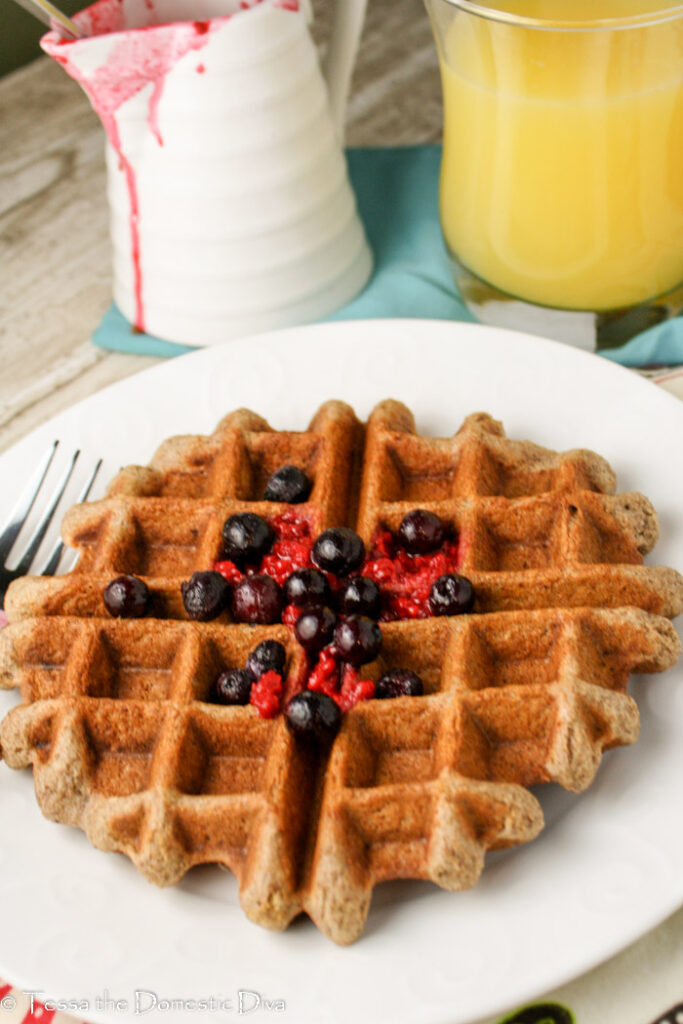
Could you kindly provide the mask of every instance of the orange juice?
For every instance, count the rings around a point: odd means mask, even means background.
[[[471,272],[500,290],[530,302],[560,308],[600,311],[635,305],[662,294],[683,283],[683,5],[662,0],[495,0],[489,5],[517,16],[569,22],[556,30],[500,22],[458,11],[441,33],[440,54],[444,99],[444,145],[440,193],[442,225],[449,249]],[[596,20],[648,15],[623,28],[596,25]],[[584,18],[594,23],[590,28],[575,27]]]

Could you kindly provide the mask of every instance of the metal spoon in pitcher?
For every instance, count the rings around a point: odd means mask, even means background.
[[[64,39],[81,39],[85,34],[75,23],[48,0],[15,0],[18,4],[49,27],[59,33]]]

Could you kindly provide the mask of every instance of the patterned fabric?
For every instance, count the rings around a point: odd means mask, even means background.
[[[569,1010],[557,1004],[545,1003],[541,1003],[521,1009],[505,1019],[501,1024],[575,1024],[575,1019]]]

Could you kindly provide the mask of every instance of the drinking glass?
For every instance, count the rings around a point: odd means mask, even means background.
[[[444,131],[440,189],[441,222],[457,285],[470,310],[483,322],[530,331],[591,349],[617,346],[638,332],[680,312],[683,307],[683,4],[664,0],[493,0],[491,5],[464,0],[425,0],[438,48],[444,100]]]

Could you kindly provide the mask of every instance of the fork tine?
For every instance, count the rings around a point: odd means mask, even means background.
[[[51,576],[55,574],[59,564],[64,547],[64,544],[60,537],[56,542],[40,575]],[[101,457],[97,462],[92,472],[83,489],[77,499],[77,503],[85,502],[88,497],[102,464]]]
[[[43,539],[71,476],[77,460],[80,454],[80,449],[73,454],[70,464],[62,475],[52,499],[37,527],[19,563],[14,571],[18,575],[25,575],[29,570],[34,557]]]
[[[0,537],[0,566],[4,563],[32,507],[50,466],[59,443],[57,439],[44,455],[21,495],[12,511]]]

